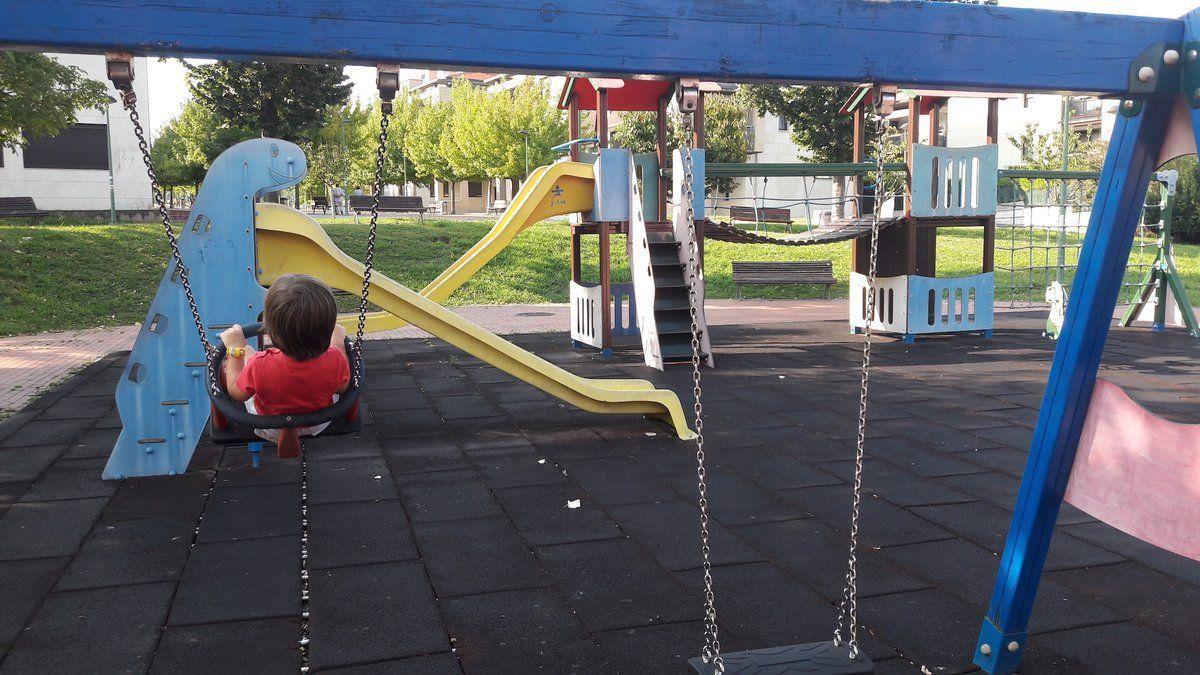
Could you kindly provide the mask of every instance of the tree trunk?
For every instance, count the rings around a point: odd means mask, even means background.
[[[449,210],[451,214],[455,214],[457,206],[456,201],[456,181],[450,179],[449,183],[450,189],[450,208]]]
[[[845,217],[846,212],[844,199],[845,193],[845,177],[834,177],[832,187],[834,207],[834,220],[839,220]]]

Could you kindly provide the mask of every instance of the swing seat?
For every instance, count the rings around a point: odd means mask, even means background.
[[[1137,538],[1177,554],[1200,561],[1200,425],[1175,423],[1155,415],[1134,401],[1116,384],[1101,379],[1096,381],[1064,499],[1081,510]]]
[[[360,387],[352,382],[336,403],[324,409],[308,413],[277,415],[255,415],[246,410],[244,404],[228,398],[222,374],[226,350],[224,344],[218,344],[210,355],[208,369],[211,410],[209,431],[213,441],[219,444],[239,444],[263,441],[254,433],[254,429],[277,429],[281,431],[277,449],[279,458],[294,458],[300,456],[299,428],[315,426],[329,422],[329,426],[318,435],[323,436],[353,433],[362,429],[362,421],[359,412]],[[346,337],[345,344],[351,373],[362,373],[362,363],[350,340]],[[259,336],[262,330],[262,323],[254,323],[242,328],[247,339]]]
[[[847,645],[835,646],[831,641],[827,641],[723,654],[724,672],[728,674],[743,674],[782,675],[796,673],[824,673],[833,675],[874,673],[873,662],[863,652],[851,661]],[[702,675],[711,675],[716,672],[712,663],[705,663],[700,656],[688,661],[694,671]]]

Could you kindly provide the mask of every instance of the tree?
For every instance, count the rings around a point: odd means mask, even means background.
[[[1019,168],[1056,171],[1062,169],[1063,137],[1060,129],[1050,133],[1042,133],[1036,123],[1027,123],[1020,134],[1011,135],[1007,138],[1021,152],[1021,163]],[[1107,148],[1106,141],[1089,139],[1086,135],[1070,132],[1067,136],[1068,170],[1077,171],[1099,172],[1102,168]]]
[[[191,187],[199,185],[203,181],[207,168],[207,163],[197,162],[189,155],[188,142],[180,132],[180,119],[176,118],[164,126],[151,148],[151,157],[159,183],[162,187],[173,188],[187,186]]]
[[[305,140],[324,125],[331,110],[346,103],[350,95],[351,85],[344,76],[342,67],[334,65],[249,62],[219,62],[200,66],[188,65],[188,84],[194,99],[212,110],[216,118],[232,128],[250,130],[265,136],[296,142]]]
[[[374,109],[351,103],[326,112],[327,123],[320,129],[310,134],[310,138],[303,145],[308,162],[308,172],[301,191],[310,196],[326,196],[328,190],[340,185],[349,192],[355,187],[370,185],[374,180],[375,138],[373,120],[377,120]]]
[[[488,137],[492,126],[496,123],[493,109],[494,97],[464,78],[459,78],[452,83],[447,111],[447,128],[439,137],[438,153],[451,170],[451,175],[460,180],[481,180],[488,177],[489,153],[494,153],[497,149],[489,144]]]
[[[403,147],[417,174],[439,180],[450,181],[452,185],[458,178],[449,162],[442,155],[442,138],[450,135],[451,104],[447,103],[437,103],[417,102],[411,129],[403,138]]]
[[[75,123],[80,110],[103,108],[110,103],[104,83],[88,79],[80,68],[65,65],[43,54],[20,52],[0,52],[0,120],[0,147],[14,149],[23,144],[25,139],[56,135],[63,129]]]
[[[511,178],[524,177],[526,169],[552,163],[558,156],[551,148],[565,138],[567,131],[566,116],[552,101],[548,85],[543,81],[527,79],[510,91],[502,91],[491,95],[488,103],[484,133],[480,134],[486,176],[493,178]]]

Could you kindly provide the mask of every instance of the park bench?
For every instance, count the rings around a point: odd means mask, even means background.
[[[324,196],[313,196],[311,206],[311,211],[315,212],[320,209],[322,213],[327,213],[329,209],[330,205],[328,197]]]
[[[384,195],[380,197],[379,212],[385,212],[398,213],[411,212],[422,214],[429,210],[423,203],[422,197],[416,196],[392,196]],[[348,197],[350,209],[357,215],[362,212],[371,210],[374,197],[370,195],[353,195]]]
[[[730,224],[739,222],[761,224],[782,224],[787,226],[789,233],[793,222],[789,209],[785,208],[764,207],[758,208],[747,206],[730,206]]]
[[[167,208],[168,214],[171,221],[178,222],[186,222],[190,216],[191,209],[179,208]]]
[[[0,217],[19,217],[40,218],[50,215],[49,211],[38,210],[33,199],[33,197],[0,197]]]
[[[494,200],[487,210],[488,214],[495,213],[503,213],[508,207],[508,200],[497,199],[499,200]]]
[[[824,285],[827,299],[829,297],[830,287],[836,283],[831,260],[780,262],[772,261],[733,261],[732,266],[732,277],[741,298],[740,286],[744,284],[769,285]]]

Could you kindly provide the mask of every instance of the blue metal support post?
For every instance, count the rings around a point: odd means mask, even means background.
[[[974,662],[991,674],[1017,671],[1027,640],[1027,625],[1082,428],[1149,181],[1156,168],[1172,100],[1166,97],[1139,102],[1123,102],[1112,136],[1074,282],[1073,293],[1050,372],[990,605],[974,655]]]

